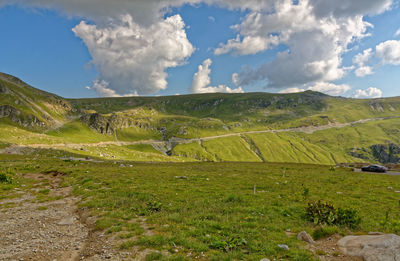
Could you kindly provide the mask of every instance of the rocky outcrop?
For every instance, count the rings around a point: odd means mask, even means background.
[[[376,160],[384,164],[391,163],[398,163],[400,162],[400,158],[398,156],[400,153],[400,147],[395,144],[391,143],[389,144],[377,144],[370,147],[373,155]]]
[[[154,127],[149,123],[120,115],[117,114],[105,115],[97,113],[91,113],[89,114],[85,114],[81,117],[81,121],[88,125],[91,128],[103,134],[114,134],[117,129],[122,129],[137,126],[135,127],[141,128],[147,130],[154,130]]]
[[[10,91],[0,80],[0,93],[3,94],[9,94],[10,92]]]
[[[45,124],[39,120],[36,116],[28,114],[29,115],[25,115],[15,108],[11,106],[7,105],[0,105],[0,118],[8,118],[12,121],[26,127],[42,126]]]
[[[366,261],[385,261],[389,260],[396,261],[400,261],[400,237],[396,235],[392,234],[388,234],[384,235],[374,235],[352,236],[347,236],[339,240],[338,244],[341,251],[346,255],[357,257],[361,258]]]

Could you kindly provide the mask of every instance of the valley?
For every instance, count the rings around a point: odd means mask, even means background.
[[[10,75],[0,74],[0,218],[5,221],[0,223],[0,259],[11,260],[292,260],[362,260],[344,251],[340,241],[350,235],[367,235],[371,233],[400,233],[399,220],[400,177],[394,173],[372,174],[356,171],[358,167],[372,163],[385,164],[398,171],[400,160],[400,98],[356,99],[329,96],[313,91],[291,94],[248,93],[244,94],[209,94],[160,97],[134,97],[87,99],[66,99],[34,88]],[[307,242],[297,236],[305,233],[316,241]]]

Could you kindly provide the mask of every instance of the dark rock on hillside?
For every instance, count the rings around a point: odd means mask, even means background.
[[[9,94],[10,92],[10,91],[5,85],[0,82],[0,93],[5,94]]]
[[[12,121],[26,127],[42,126],[43,124],[38,118],[33,115],[23,115],[20,111],[13,107],[8,105],[0,105],[0,118],[8,118]]]
[[[372,151],[372,153],[375,159],[384,164],[391,163],[398,163],[400,162],[400,158],[398,157],[400,153],[400,148],[398,145],[391,143],[387,144],[377,144],[370,147]]]
[[[85,114],[80,118],[82,122],[86,124],[91,128],[103,134],[114,134],[117,129],[122,129],[136,126],[136,127],[147,130],[154,130],[154,127],[149,123],[137,120],[129,117],[116,114],[106,115],[101,114],[97,113],[92,113],[88,114]]]

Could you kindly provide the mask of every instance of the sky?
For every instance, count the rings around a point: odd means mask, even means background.
[[[168,95],[217,92],[233,93],[252,92],[277,92],[284,93],[311,90],[318,91],[331,95],[358,98],[371,98],[400,96],[400,11],[399,0],[153,0],[0,0],[0,71],[14,75],[36,87],[69,98]]]

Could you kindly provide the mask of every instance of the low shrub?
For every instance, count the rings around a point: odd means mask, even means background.
[[[0,176],[0,183],[3,183],[12,184],[13,180],[12,177],[4,173],[1,173]]]
[[[161,211],[162,207],[162,203],[160,202],[155,201],[151,201],[147,203],[147,209],[151,212],[157,212]]]
[[[215,237],[212,241],[210,245],[210,248],[223,250],[223,251],[227,252],[232,251],[245,246],[247,245],[247,241],[245,239],[238,237],[230,237],[223,239],[222,239]]]
[[[308,203],[306,210],[306,219],[316,224],[336,225],[349,227],[354,228],[358,226],[361,222],[361,218],[358,215],[356,210],[351,209],[335,208],[332,204],[319,201],[317,202],[312,202]]]

